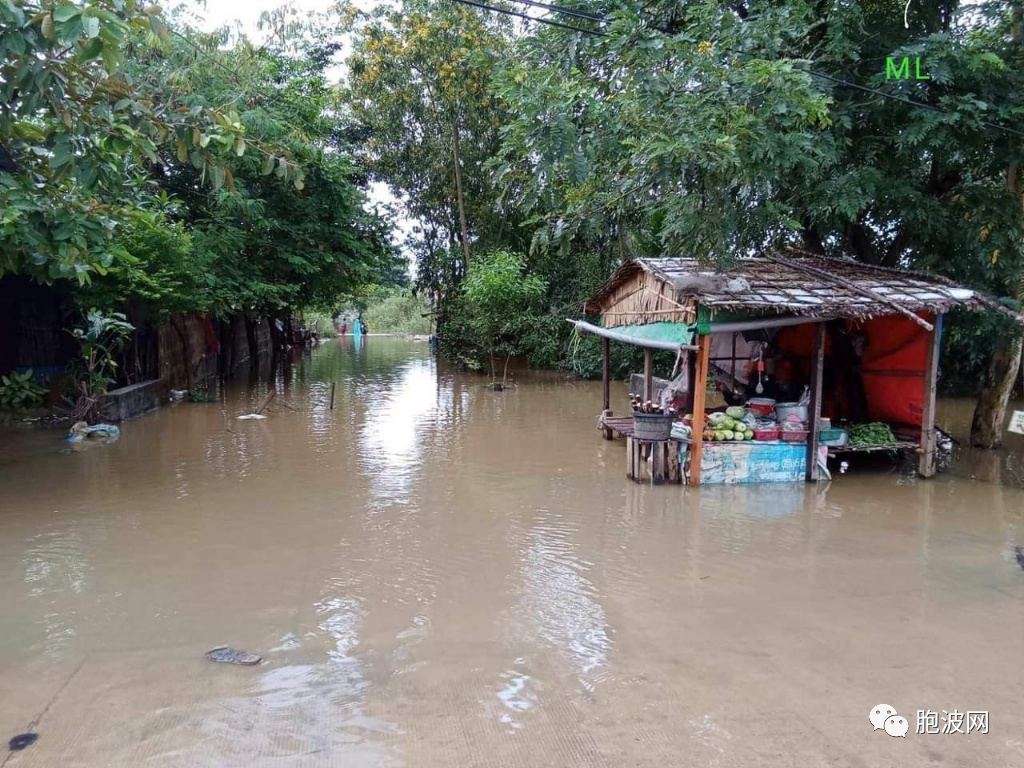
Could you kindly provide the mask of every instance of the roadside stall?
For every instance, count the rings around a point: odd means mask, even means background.
[[[808,481],[829,473],[828,458],[845,454],[879,451],[911,451],[919,455],[918,472],[926,478],[935,474],[935,397],[943,314],[954,308],[1001,311],[1024,325],[1024,319],[991,299],[939,277],[787,251],[740,259],[725,274],[708,270],[692,259],[667,258],[627,261],[583,308],[588,315],[600,315],[600,324],[570,319],[579,330],[602,337],[604,356],[603,408],[600,423],[606,438],[627,438],[627,475],[639,481],[646,461],[651,482],[743,483]],[[644,390],[618,415],[611,408],[608,355],[612,340],[645,348]],[[666,386],[654,390],[653,352],[658,349],[676,351],[676,363]]]

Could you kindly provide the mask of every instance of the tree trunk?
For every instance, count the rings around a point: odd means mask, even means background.
[[[994,449],[1001,446],[1003,426],[1007,407],[1021,362],[1022,348],[1021,334],[1019,326],[1014,334],[1001,334],[988,369],[985,386],[979,396],[972,421],[971,444],[976,447]],[[1021,184],[1019,168],[1012,160],[1007,169],[1006,182],[1010,191],[1017,194],[1024,211],[1024,191]],[[1014,7],[1012,33],[1014,41],[1019,44],[1024,44],[1024,6]],[[1024,299],[1024,275],[1020,275],[1016,286],[1018,299]]]
[[[456,186],[457,204],[459,215],[462,246],[465,260],[465,265],[468,272],[470,260],[470,252],[468,228],[462,184],[460,149],[458,129],[458,125],[455,121],[452,128],[453,158]]]
[[[1021,339],[1017,336],[1008,338],[1004,337],[997,346],[990,363],[984,387],[978,398],[972,422],[971,435],[971,444],[976,447],[991,449],[999,448],[1002,443],[1002,434],[1007,405],[1019,370],[1021,359]]]

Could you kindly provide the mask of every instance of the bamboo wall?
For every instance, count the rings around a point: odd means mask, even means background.
[[[681,302],[676,301],[671,287],[655,275],[644,270],[637,270],[632,277],[613,289],[602,302],[602,319],[605,327],[646,324],[656,322],[679,322],[692,323],[696,322],[696,303],[691,299]]]

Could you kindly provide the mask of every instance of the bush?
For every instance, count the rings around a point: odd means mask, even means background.
[[[424,315],[430,311],[429,304],[422,298],[413,294],[409,288],[380,288],[366,297],[367,307],[362,316],[371,333],[401,333],[419,335],[431,334],[431,318]]]
[[[19,408],[29,407],[41,404],[47,393],[47,389],[33,382],[33,369],[29,369],[21,374],[14,372],[0,377],[0,406]]]
[[[524,256],[507,251],[493,251],[476,257],[462,286],[463,314],[469,330],[483,347],[489,360],[492,378],[497,382],[500,358],[504,358],[501,377],[504,384],[509,358],[523,352],[523,340],[535,324],[537,316],[532,306],[546,294],[547,286],[546,281],[527,272]]]

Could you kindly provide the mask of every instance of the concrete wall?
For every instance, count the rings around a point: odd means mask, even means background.
[[[99,407],[104,422],[118,422],[133,418],[159,407],[163,402],[166,389],[160,380],[152,380],[110,391],[100,399]]]

